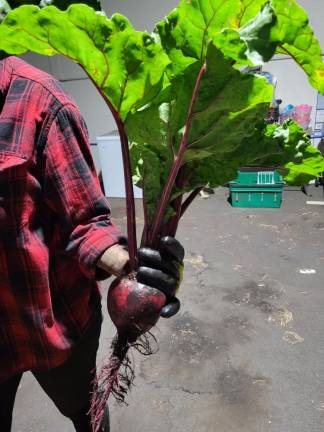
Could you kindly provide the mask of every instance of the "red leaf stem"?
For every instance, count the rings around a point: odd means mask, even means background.
[[[102,90],[86,71],[84,68],[86,73],[97,89],[107,104],[113,116],[117,126],[120,138],[122,154],[125,187],[126,199],[127,228],[128,244],[131,272],[137,269],[137,249],[136,226],[135,206],[132,176],[130,159],[128,142],[128,138],[125,129],[124,123],[119,114]]]
[[[183,203],[181,207],[181,211],[180,216],[181,218],[189,206],[200,192],[203,188],[204,187],[198,187],[190,193],[190,194]]]
[[[180,214],[183,196],[184,195],[180,195],[172,202],[172,206],[174,209],[176,213],[175,215],[171,217],[166,226],[162,228],[162,233],[161,231],[162,236],[164,236],[169,235],[174,237],[175,236],[180,218]]]
[[[132,271],[135,271],[137,268],[137,249],[136,226],[135,204],[132,178],[130,158],[129,152],[128,139],[125,131],[124,124],[120,118],[119,114],[116,111],[117,117],[115,118],[120,136],[122,153],[124,172],[124,177],[126,197],[127,230],[128,240],[128,249],[130,260],[130,266]]]
[[[164,215],[173,187],[182,164],[184,155],[187,148],[189,135],[193,117],[193,111],[196,100],[197,99],[200,82],[206,71],[206,63],[204,63],[199,72],[196,81],[187,116],[184,135],[181,140],[179,151],[175,157],[173,163],[167,182],[163,190],[156,213],[153,220],[151,236],[149,240],[149,245],[155,247],[158,239]]]
[[[161,233],[163,236],[166,235],[175,236],[181,216],[181,209],[182,207],[183,193],[176,198],[174,200],[171,204],[175,211],[175,215],[170,218],[165,227],[162,228]],[[178,189],[182,190],[187,182],[189,177],[188,168],[185,164],[180,169],[177,177],[175,182]]]
[[[142,197],[143,205],[144,223],[144,224],[141,241],[141,247],[146,245],[147,244],[148,232],[149,227],[148,220],[148,211],[146,202],[145,197],[145,189],[144,184],[142,190],[143,195]]]

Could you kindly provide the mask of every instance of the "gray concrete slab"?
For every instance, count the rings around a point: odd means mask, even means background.
[[[112,432],[324,432],[324,206],[306,206],[306,199],[322,199],[322,190],[311,187],[312,198],[307,197],[297,190],[292,189],[285,191],[282,209],[233,209],[226,201],[227,190],[221,189],[207,199],[198,199],[184,217],[178,235],[186,248],[185,277],[181,290],[182,310],[177,316],[169,320],[160,320],[155,330],[160,349],[156,355],[145,358],[135,355],[137,376],[135,386],[128,399],[129,406],[121,407],[111,401]],[[29,374],[25,374],[18,393],[14,414],[13,432],[73,432],[73,427],[56,410]],[[113,327],[106,315],[100,344],[99,361],[105,356],[114,333]],[[111,200],[114,216],[118,225],[125,226],[124,208],[122,200]],[[299,269],[314,269],[314,274],[302,274]],[[105,282],[104,297],[110,283]],[[137,218],[141,225],[142,219],[140,210]]]

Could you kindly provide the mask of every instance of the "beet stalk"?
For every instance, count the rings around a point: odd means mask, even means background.
[[[114,280],[109,288],[107,304],[109,314],[117,329],[117,334],[112,343],[112,353],[95,378],[91,402],[90,412],[93,432],[100,432],[102,421],[109,396],[113,394],[118,402],[123,402],[128,391],[131,387],[135,376],[129,352],[132,347],[147,356],[153,353],[147,334],[156,323],[160,316],[161,311],[166,302],[166,296],[159,290],[136,282],[137,258],[137,249],[135,207],[128,141],[123,122],[118,113],[98,86],[94,83],[110,109],[117,125],[120,137],[122,152],[125,184],[128,244],[130,263],[130,273],[123,278]]]
[[[204,63],[201,68],[197,76],[186,120],[185,131],[182,137],[178,153],[174,159],[168,179],[164,188],[153,220],[150,240],[149,241],[150,246],[156,247],[159,236],[162,223],[166,208],[169,201],[172,190],[175,184],[180,170],[182,166],[184,156],[187,149],[189,136],[194,113],[194,106],[197,99],[200,83],[206,71],[207,67],[206,63]],[[172,235],[175,235],[176,230],[173,226],[172,232],[173,231]],[[180,208],[181,204],[181,200],[177,204]],[[180,212],[178,212],[178,221],[180,217]]]
[[[134,322],[134,326],[127,328],[124,323],[131,323],[135,316],[130,308],[131,316],[124,316],[124,322],[120,318],[125,304],[120,305],[117,300],[124,299],[127,303],[132,293],[133,304],[137,304],[135,292],[139,295],[141,290],[147,294],[144,287],[140,289],[134,275],[137,268],[137,251],[135,206],[128,140],[123,122],[118,112],[98,86],[89,75],[89,77],[107,104],[117,124],[121,145],[123,162],[126,200],[128,246],[131,273],[127,277],[114,281],[109,289],[108,300],[108,310],[117,329],[117,334],[112,343],[112,353],[110,357],[101,369],[94,380],[90,411],[93,432],[100,432],[102,421],[109,396],[112,393],[118,401],[122,402],[134,379],[134,374],[128,353],[131,346],[150,353],[150,346],[146,339],[136,343],[137,338],[145,331],[152,327],[148,325],[142,327],[142,322]],[[152,309],[149,318],[154,325],[166,300],[164,295],[159,297],[158,311],[154,316]],[[142,314],[146,311],[142,302]],[[114,305],[110,307],[110,301]],[[143,293],[142,298],[146,298]]]
[[[109,288],[107,304],[109,314],[117,329],[117,334],[112,344],[112,353],[109,359],[102,368],[95,379],[90,411],[93,432],[100,432],[102,420],[109,396],[113,394],[118,402],[123,402],[128,391],[131,387],[134,379],[134,372],[129,354],[130,348],[135,348],[145,355],[153,354],[147,335],[160,317],[161,310],[166,303],[166,297],[160,290],[138,283],[136,279],[137,259],[137,253],[135,207],[128,142],[124,124],[119,115],[105,95],[97,87],[112,112],[118,128],[122,150],[126,196],[127,228],[131,272],[126,276],[113,282]],[[197,97],[200,82],[206,70],[205,63],[198,74],[188,113],[185,132],[182,138],[178,154],[175,158],[168,180],[163,191],[150,234],[149,244],[155,247],[161,234],[163,217],[173,187],[176,181],[180,187],[185,181],[185,170],[181,169],[184,154],[186,150],[193,116],[193,109]],[[176,216],[170,223],[169,229],[175,234],[182,211],[182,196],[175,201],[176,211]],[[178,178],[179,170],[181,174]]]

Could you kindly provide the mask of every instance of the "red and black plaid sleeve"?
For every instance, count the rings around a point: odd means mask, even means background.
[[[75,106],[69,104],[62,107],[56,115],[49,129],[44,155],[44,195],[46,203],[56,215],[60,223],[65,242],[64,247],[67,252],[78,260],[81,269],[88,275],[92,277],[96,271],[96,264],[99,258],[106,249],[117,243],[125,243],[126,239],[110,220],[110,209],[106,198],[102,193],[91,155],[87,130],[83,120],[78,110]]]

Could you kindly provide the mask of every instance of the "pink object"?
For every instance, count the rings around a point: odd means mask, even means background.
[[[312,106],[305,104],[297,106],[296,105],[294,112],[294,117],[295,121],[299,124],[305,129],[307,129],[309,125],[311,118]]]

